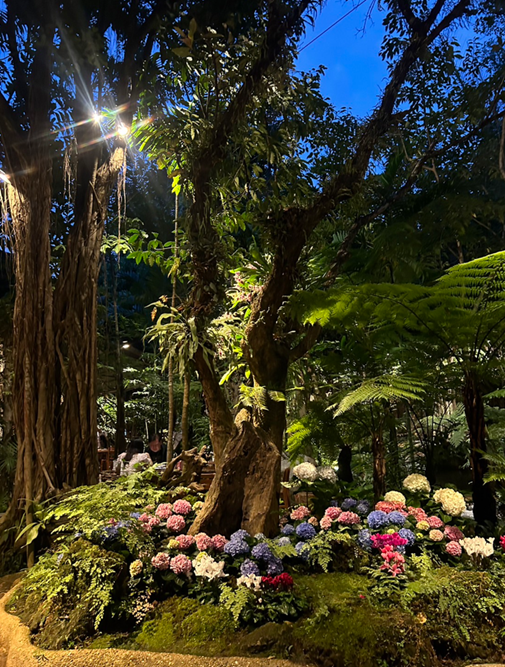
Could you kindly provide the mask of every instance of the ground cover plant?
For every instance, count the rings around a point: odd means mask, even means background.
[[[51,530],[52,545],[25,577],[9,606],[29,626],[38,645],[45,648],[73,647],[91,641],[95,647],[120,646],[139,649],[216,654],[259,653],[310,657],[320,664],[352,665],[358,655],[362,664],[408,665],[437,664],[437,660],[500,656],[505,625],[504,601],[505,538],[475,536],[475,522],[464,518],[466,503],[463,495],[453,488],[432,489],[426,477],[414,473],[405,479],[401,491],[393,490],[373,506],[368,499],[336,496],[322,512],[302,505],[284,511],[276,538],[239,530],[228,536],[190,533],[203,501],[183,487],[168,492],[158,489],[156,474],[148,471],[114,483],[88,488],[77,490],[45,511],[44,525]],[[321,477],[330,483],[328,470],[305,463],[293,469],[300,484]]]

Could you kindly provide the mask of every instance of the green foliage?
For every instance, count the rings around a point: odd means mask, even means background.
[[[267,409],[268,399],[278,402],[284,402],[285,398],[281,391],[268,391],[265,387],[257,386],[248,386],[243,383],[240,387],[240,399],[235,408],[240,406],[252,408],[261,411],[269,410]]]
[[[346,533],[336,533],[332,531],[325,531],[317,533],[314,538],[310,540],[309,547],[309,560],[312,565],[320,568],[326,573],[335,559],[335,551],[342,547],[349,547],[352,542],[350,535]]]
[[[347,394],[340,402],[334,414],[338,416],[353,408],[356,405],[364,403],[372,403],[378,401],[396,401],[400,400],[409,401],[420,401],[426,390],[423,382],[414,377],[391,375],[384,375],[379,377],[368,379],[362,382],[360,386]]]
[[[229,584],[223,584],[221,588],[221,593],[219,602],[232,614],[235,624],[238,625],[245,611],[248,606],[254,604],[256,597],[252,591],[245,586],[239,586],[234,589]]]
[[[99,628],[105,617],[114,614],[113,608],[118,595],[117,586],[125,562],[121,555],[103,549],[83,539],[79,539],[68,548],[57,553],[43,556],[34,567],[30,570],[10,603],[10,611],[19,614],[32,631],[38,631],[38,644],[45,648],[57,648],[66,647],[67,643],[86,636]]]
[[[111,483],[104,483],[87,487],[79,487],[52,505],[43,510],[41,517],[46,525],[55,525],[54,534],[64,536],[71,539],[75,533],[80,533],[88,538],[99,528],[108,522],[110,518],[128,520],[131,512],[148,505],[157,505],[167,497],[166,491],[158,489],[156,485],[158,478],[153,476],[153,471],[148,468],[145,472],[119,478]],[[135,534],[131,532],[131,539],[136,540]]]

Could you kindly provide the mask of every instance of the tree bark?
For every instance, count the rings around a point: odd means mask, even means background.
[[[189,418],[190,396],[191,377],[189,371],[186,371],[184,375],[184,382],[183,399],[181,421],[182,440],[181,443],[181,451],[185,452],[188,448],[189,434]]]
[[[491,524],[495,525],[497,521],[496,508],[496,501],[490,484],[484,484],[484,477],[488,470],[488,462],[484,457],[487,448],[486,443],[486,428],[482,395],[478,381],[472,374],[468,373],[465,378],[465,383],[463,391],[463,399],[470,440],[470,461],[472,472],[473,488],[472,492],[474,505],[474,517],[479,525]]]
[[[384,443],[382,433],[373,433],[372,438],[373,472],[373,489],[375,503],[386,493],[386,452]]]

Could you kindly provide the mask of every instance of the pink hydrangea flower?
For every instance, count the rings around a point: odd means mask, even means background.
[[[462,548],[458,541],[449,541],[446,545],[446,551],[450,556],[457,557],[461,556],[462,550]]]
[[[396,532],[391,534],[380,534],[378,533],[371,536],[371,541],[374,548],[383,550],[386,546],[395,548],[395,547],[408,545],[408,540],[402,537]]]
[[[436,529],[440,529],[444,527],[444,523],[439,517],[435,516],[429,516],[427,520],[430,527]]]
[[[192,508],[191,504],[185,500],[177,500],[173,506],[173,512],[181,515],[185,516],[191,512]]]
[[[196,546],[199,551],[205,551],[213,547],[213,541],[211,537],[204,533],[200,533],[196,535]]]
[[[165,520],[169,518],[172,514],[172,504],[168,503],[163,503],[165,504],[160,504],[157,508],[155,512],[155,515],[161,519]]]
[[[291,512],[290,517],[293,520],[298,520],[302,521],[311,514],[310,510],[306,507],[304,506],[300,506]]]
[[[150,516],[146,522],[144,522],[142,527],[144,532],[148,533],[152,533],[153,528],[159,526],[160,522],[160,520],[158,517]]]
[[[436,542],[442,541],[444,538],[444,534],[441,530],[431,529],[429,533],[429,539]]]
[[[147,523],[151,517],[150,516],[150,515],[144,512],[145,513],[141,514],[138,520],[143,523]]]
[[[428,519],[427,515],[424,509],[423,508],[409,507],[408,508],[408,513],[409,515],[414,517],[416,521],[416,522],[425,521]]]
[[[165,553],[160,552],[154,556],[151,560],[152,566],[157,569],[161,570],[165,570],[169,569],[170,565],[170,557]]]
[[[189,535],[181,534],[176,537],[175,540],[179,543],[179,547],[184,550],[191,548],[195,543],[195,539],[193,536]]]
[[[327,508],[325,512],[325,516],[329,517],[332,521],[338,518],[342,513],[342,509],[338,507],[334,507],[332,506]]]
[[[222,535],[218,534],[212,537],[212,545],[214,549],[218,551],[222,551],[225,545],[227,544],[228,540]]]
[[[192,566],[191,560],[184,554],[179,554],[170,560],[170,569],[176,574],[188,574],[191,572]]]
[[[464,534],[457,526],[446,525],[444,531],[445,536],[448,541],[454,541],[459,542],[459,540],[464,539]]]
[[[185,529],[186,523],[184,518],[178,514],[174,514],[168,518],[167,523],[167,528],[173,532],[177,533],[181,533]]]
[[[323,530],[327,530],[331,528],[332,524],[332,522],[331,518],[327,515],[324,515],[320,522],[320,525]]]
[[[337,519],[338,522],[344,525],[348,526],[360,523],[361,519],[356,513],[352,512],[342,512]]]
[[[375,510],[383,511],[388,514],[394,511],[398,511],[406,515],[404,508],[404,504],[400,502],[384,501],[379,501],[375,506]]]
[[[308,523],[312,525],[317,528],[319,524],[319,523],[316,517],[311,517],[308,519]]]

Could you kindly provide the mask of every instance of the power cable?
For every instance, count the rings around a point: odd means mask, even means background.
[[[300,53],[309,46],[311,45],[330,30],[346,18],[361,6],[370,0],[362,0],[360,2],[345,14],[338,19],[332,24],[323,31],[300,49],[299,49],[298,53]]]

